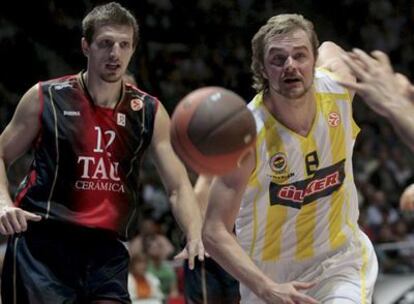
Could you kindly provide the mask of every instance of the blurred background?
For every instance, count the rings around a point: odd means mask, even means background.
[[[269,0],[132,0],[119,2],[134,13],[140,23],[140,41],[129,70],[135,77],[140,88],[159,98],[171,114],[178,101],[189,92],[199,87],[209,85],[223,86],[236,92],[248,101],[255,95],[251,87],[250,58],[250,40],[259,27],[272,15],[287,12],[301,13],[313,22],[321,41],[332,40],[347,50],[356,47],[366,50],[381,49],[390,55],[396,71],[406,74],[411,80],[414,72],[414,0],[348,0],[336,1],[306,0],[273,1]],[[403,189],[414,181],[414,157],[395,135],[390,124],[372,112],[356,97],[354,103],[355,118],[362,130],[358,138],[354,155],[355,180],[359,189],[360,225],[375,244],[380,261],[381,274],[377,286],[375,304],[414,303],[414,291],[408,292],[414,285],[414,213],[401,213],[398,207],[399,197]],[[8,123],[22,94],[38,81],[78,72],[85,67],[86,61],[80,50],[81,20],[92,7],[109,1],[74,0],[68,1],[36,0],[26,2],[12,1],[0,8],[0,56],[1,60],[0,87],[0,131]],[[166,295],[181,295],[183,281],[181,266],[170,262],[171,257],[182,247],[182,236],[171,214],[167,198],[150,159],[146,159],[142,171],[142,197],[149,233],[160,237],[156,246],[165,246],[165,253],[161,258],[172,265],[175,277],[173,287],[166,287]],[[14,164],[8,171],[11,191],[15,191],[31,161],[30,152]]]

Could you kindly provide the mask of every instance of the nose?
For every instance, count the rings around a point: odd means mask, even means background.
[[[120,51],[120,47],[119,43],[114,43],[111,50],[110,55],[115,58],[119,57]]]
[[[291,70],[296,68],[296,61],[291,57],[293,56],[290,56],[286,59],[285,64],[285,69],[287,70]]]

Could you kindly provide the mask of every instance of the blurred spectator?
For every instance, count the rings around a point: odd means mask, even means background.
[[[164,244],[159,240],[161,239],[153,236],[148,236],[143,238],[144,251],[147,255],[149,259],[148,264],[148,271],[158,278],[161,284],[160,287],[165,299],[167,299],[170,297],[178,297],[179,293],[178,290],[176,273],[173,267],[165,258],[165,253],[163,252]]]
[[[367,224],[377,232],[394,223],[399,219],[399,215],[395,209],[388,204],[386,193],[381,190],[377,190],[372,193],[371,198],[368,198],[367,219]],[[388,230],[383,232],[388,234]],[[392,232],[390,231],[390,232],[392,236]]]
[[[162,304],[162,301],[164,298],[160,288],[160,280],[147,270],[148,266],[148,259],[143,253],[139,252],[135,252],[131,257],[130,262],[130,272],[128,280],[128,288],[131,298],[132,304]]]
[[[129,250],[131,255],[138,254],[145,251],[144,244],[144,240],[149,239],[153,239],[157,243],[160,259],[164,260],[168,259],[172,254],[174,252],[174,248],[170,241],[163,235],[159,224],[151,218],[144,218],[142,221],[141,227],[139,235],[134,238],[129,244]]]

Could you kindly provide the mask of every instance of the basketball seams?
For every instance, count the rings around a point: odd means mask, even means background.
[[[249,110],[243,106],[236,113],[232,113],[223,119],[216,128],[210,128],[210,132],[203,137],[200,136],[197,142],[192,141],[195,146],[205,155],[214,155],[230,153],[243,148],[246,144],[243,139],[248,136],[254,137],[255,132],[251,132],[251,126],[254,125],[254,121]]]

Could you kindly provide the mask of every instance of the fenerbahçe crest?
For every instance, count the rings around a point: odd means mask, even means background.
[[[290,173],[286,172],[287,166],[287,158],[286,154],[282,152],[278,152],[270,158],[269,163],[269,165],[272,171],[271,175],[273,179],[280,182],[286,180],[294,175],[294,173]]]

